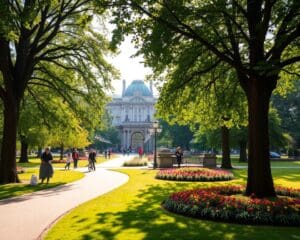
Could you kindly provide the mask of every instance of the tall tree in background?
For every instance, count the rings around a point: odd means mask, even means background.
[[[167,121],[161,120],[159,120],[162,130],[158,137],[158,139],[159,143],[161,139],[162,141],[166,142],[164,143],[169,142],[171,146],[169,147],[175,147],[180,146],[184,149],[186,150],[190,150],[190,143],[193,137],[193,134],[189,128],[189,126],[185,125],[174,124],[170,125]]]
[[[194,66],[200,64],[196,61],[192,61],[192,63],[186,70],[186,67],[177,67],[174,71],[169,73],[168,80],[164,85],[161,92],[161,96],[158,101],[158,114],[169,121],[178,122],[182,124],[188,124],[191,126],[200,126],[199,131],[203,133],[218,129],[221,133],[222,159],[222,168],[232,168],[230,156],[230,129],[234,127],[245,126],[247,123],[246,99],[242,90],[239,86],[236,79],[236,75],[226,67],[219,65],[219,68],[213,69],[208,73],[204,75],[198,75],[197,66]],[[182,54],[192,60],[195,55],[191,54]],[[188,83],[183,86],[179,86],[184,79],[188,79]],[[201,78],[210,79],[209,83],[204,82]],[[181,60],[187,67],[187,61]],[[168,106],[167,110],[164,106]]]
[[[95,8],[92,1],[84,0],[34,1],[27,0],[23,1],[0,1],[0,8],[1,21],[0,26],[0,70],[1,74],[0,96],[4,106],[4,119],[2,148],[0,164],[0,183],[18,182],[16,171],[16,136],[21,104],[26,88],[37,100],[40,96],[30,86],[35,85],[43,86],[59,93],[68,102],[68,96],[75,95],[79,92],[92,104],[103,108],[103,101],[95,103],[90,95],[98,95],[104,97],[103,87],[108,87],[112,71],[112,67],[105,62],[103,55],[107,50],[108,45],[104,37],[92,30],[90,25]],[[58,73],[64,73],[68,72],[67,76]],[[70,81],[75,77],[77,81]]]
[[[277,109],[279,116],[281,120],[281,126],[282,130],[287,136],[289,142],[289,146],[287,146],[287,151],[290,156],[300,156],[300,83],[299,79],[291,86],[291,90],[282,96],[282,95],[277,94],[272,97],[272,102],[273,106]]]
[[[253,193],[260,197],[275,196],[274,188],[269,159],[269,144],[268,117],[270,97],[277,84],[281,71],[291,72],[292,67],[299,64],[300,58],[299,52],[300,30],[300,1],[296,0],[287,1],[283,0],[222,0],[204,1],[172,0],[168,1],[162,0],[133,0],[129,1],[115,0],[106,3],[115,7],[114,22],[117,26],[114,41],[119,43],[123,34],[130,33],[135,34],[134,42],[140,47],[139,53],[144,55],[149,66],[153,67],[156,73],[164,72],[166,68],[177,66],[176,57],[179,51],[184,51],[182,43],[193,44],[199,55],[199,64],[198,69],[199,73],[205,72],[217,66],[220,61],[227,64],[236,71],[239,83],[246,95],[248,103],[249,129],[248,133],[249,150],[248,175],[246,191],[247,196]]]

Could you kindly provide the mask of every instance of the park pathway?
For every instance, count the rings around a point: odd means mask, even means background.
[[[97,170],[94,172],[86,172],[87,168],[79,168],[78,171],[85,172],[85,177],[75,182],[49,189],[36,192],[22,196],[3,200],[0,201],[0,240],[33,240],[40,239],[41,235],[50,225],[67,212],[79,205],[85,202],[110,191],[120,186],[128,181],[128,176],[121,173],[107,170],[105,166],[114,166],[112,167],[123,166],[124,158],[120,156],[105,163],[97,165]],[[127,160],[131,158],[131,156],[129,156],[124,159]]]

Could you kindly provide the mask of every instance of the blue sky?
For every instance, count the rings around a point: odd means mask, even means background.
[[[121,74],[120,80],[114,80],[113,82],[113,86],[115,89],[115,94],[120,94],[122,91],[122,80],[125,79],[126,81],[127,86],[134,80],[138,79],[143,80],[145,80],[146,75],[151,73],[151,69],[149,68],[144,67],[143,61],[143,57],[142,56],[133,58],[131,57],[136,51],[136,50],[131,42],[131,38],[130,37],[126,37],[125,41],[121,44],[120,49],[120,53],[116,57],[110,58],[107,60],[110,62],[120,71],[120,76]]]

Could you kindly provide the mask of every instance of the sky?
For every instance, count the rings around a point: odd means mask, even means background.
[[[126,37],[124,42],[123,42],[119,48],[120,53],[116,56],[112,58],[109,58],[108,61],[114,65],[120,72],[120,79],[118,80],[113,80],[112,84],[114,88],[115,89],[114,94],[121,94],[122,92],[122,80],[125,79],[126,81],[126,86],[129,86],[132,81],[135,80],[144,80],[146,79],[146,75],[151,73],[151,69],[150,68],[146,68],[142,62],[143,62],[143,58],[142,56],[136,57],[131,57],[136,51],[136,50],[131,42],[131,38],[130,37]]]

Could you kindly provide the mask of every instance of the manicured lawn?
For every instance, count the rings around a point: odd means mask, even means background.
[[[236,179],[229,182],[199,183],[166,181],[158,180],[154,178],[156,171],[150,170],[125,169],[120,171],[129,175],[130,179],[128,183],[113,191],[86,203],[76,208],[60,220],[55,225],[48,233],[45,239],[49,240],[64,239],[80,239],[84,240],[93,239],[123,239],[132,239],[137,240],[144,239],[148,240],[159,239],[186,239],[190,240],[197,239],[227,239],[242,240],[247,239],[251,240],[282,239],[300,239],[300,228],[290,227],[250,226],[192,219],[177,215],[167,212],[161,208],[161,203],[170,193],[189,188],[215,186],[231,184],[245,184],[246,170],[234,170]],[[296,187],[300,187],[300,169],[273,169],[273,174],[276,184],[285,186]]]
[[[31,158],[28,163],[21,163],[17,162],[17,165],[23,167],[27,168],[30,167],[39,167],[40,165],[41,160],[38,158]],[[78,167],[86,167],[88,165],[88,161],[86,160],[79,160],[78,163]],[[53,167],[59,167],[63,168],[65,165],[65,163],[52,163]],[[101,157],[97,157],[97,163],[101,163],[107,160],[104,157],[100,156]],[[70,168],[73,168],[73,164],[72,162]],[[55,160],[59,158],[54,158]]]
[[[0,185],[0,199],[2,199],[10,197],[19,196],[24,194],[33,192],[38,191],[44,189],[50,188],[71,182],[81,179],[84,175],[84,174],[80,172],[70,171],[59,170],[55,170],[53,178],[50,179],[50,183],[48,184],[39,184],[36,186],[31,186],[28,184],[32,174],[38,175],[39,174],[38,169],[28,169],[27,168],[26,173],[19,174],[20,179],[24,183],[12,184]]]
[[[271,167],[300,167],[300,161],[286,161],[283,157],[281,161],[279,161],[271,160]],[[236,166],[247,166],[247,163],[241,163],[239,162],[239,158],[235,156],[234,155],[231,159],[233,167]],[[218,156],[217,159],[218,164],[221,164],[221,156]]]
[[[300,161],[286,161],[283,157],[281,161],[277,161],[271,160],[271,167],[300,167]],[[247,163],[241,163],[239,162],[239,158],[236,156],[231,156],[231,160],[232,164],[233,167],[238,166],[247,166]],[[217,155],[217,164],[221,164],[221,156]],[[185,164],[186,160],[184,157],[184,162]],[[188,158],[187,161],[189,161]],[[192,158],[194,158],[193,156]]]

